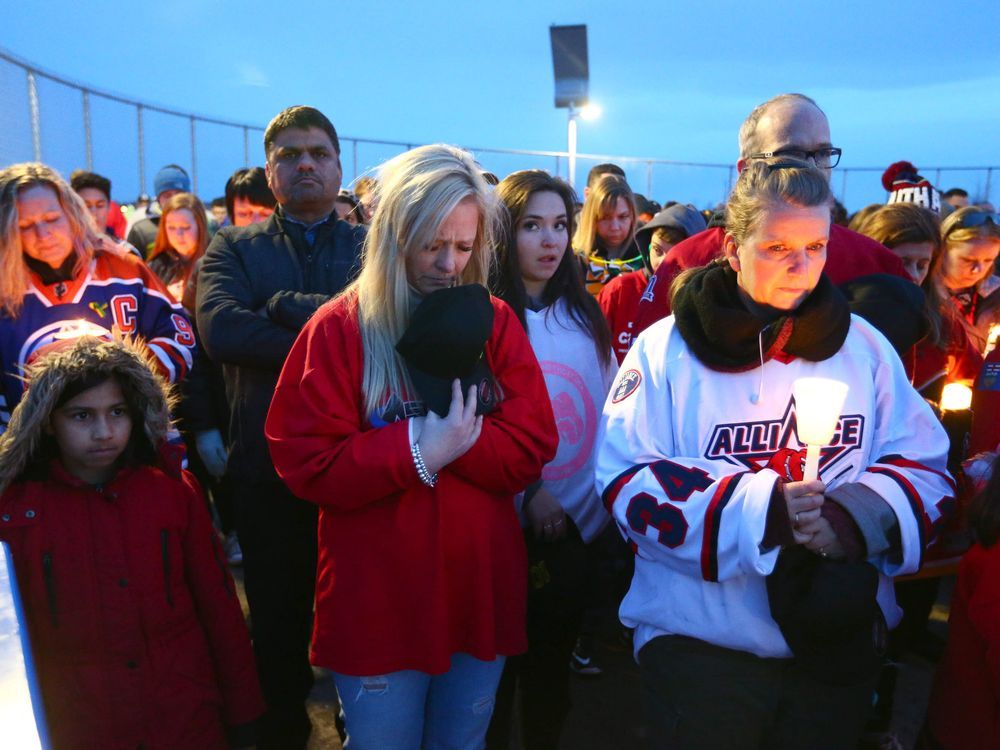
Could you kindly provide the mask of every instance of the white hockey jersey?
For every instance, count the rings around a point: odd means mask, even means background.
[[[822,450],[819,471],[829,490],[845,483],[863,483],[886,501],[896,515],[901,538],[901,554],[886,553],[871,559],[882,575],[878,600],[891,627],[898,623],[900,612],[895,604],[890,576],[916,571],[939,522],[954,503],[955,486],[946,470],[948,438],[929,407],[909,384],[898,356],[882,335],[860,317],[852,316],[849,334],[837,355],[819,363],[785,356],[743,373],[718,372],[702,364],[690,351],[670,316],[649,328],[637,340],[624,361],[605,406],[597,447],[596,482],[604,503],[634,545],[635,575],[620,610],[622,622],[635,629],[635,651],[657,635],[680,634],[765,657],[792,656],[769,610],[765,578],[773,570],[779,549],[761,549],[768,506],[776,479],[801,480],[806,447],[797,440],[792,382],[801,376],[825,377],[847,382],[849,389],[833,441]]]

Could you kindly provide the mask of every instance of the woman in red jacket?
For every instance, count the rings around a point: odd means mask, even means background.
[[[56,748],[203,748],[207,750],[253,746],[252,723],[264,710],[248,635],[236,593],[199,488],[165,446],[169,397],[166,384],[151,369],[148,355],[122,343],[86,337],[57,343],[28,369],[29,386],[0,442],[0,540],[9,544],[22,596],[52,744]]]
[[[491,260],[495,201],[471,155],[448,146],[426,146],[406,153],[384,164],[378,182],[378,208],[366,240],[364,269],[357,281],[312,318],[299,335],[283,368],[265,426],[276,470],[295,494],[320,506],[316,614],[311,655],[314,664],[332,669],[341,699],[351,749],[426,747],[482,747],[505,657],[525,651],[526,553],[512,497],[540,477],[542,466],[554,457],[558,439],[543,377],[524,331],[510,308],[475,285],[485,284]],[[415,355],[431,352],[429,368],[461,347],[448,339],[443,347],[412,346],[417,321],[426,322],[450,295],[459,299],[461,310],[440,318],[442,331],[490,320],[473,356],[478,372],[490,371],[472,388],[413,369]]]

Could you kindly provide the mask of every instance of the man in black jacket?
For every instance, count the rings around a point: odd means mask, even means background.
[[[313,683],[308,657],[316,567],[316,507],[291,495],[274,472],[264,434],[264,423],[280,369],[301,327],[320,306],[345,287],[358,270],[365,229],[338,220],[334,205],[342,180],[338,137],[332,124],[319,110],[297,105],[281,112],[269,123],[264,136],[267,179],[279,205],[269,220],[243,228],[227,227],[218,231],[207,250],[198,283],[197,323],[207,354],[224,367],[227,396],[231,407],[229,469],[234,479],[238,538],[243,549],[245,578],[257,665],[268,708],[260,729],[259,748],[305,748],[312,728],[304,704]]]

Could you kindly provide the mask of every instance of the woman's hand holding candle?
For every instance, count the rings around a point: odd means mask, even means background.
[[[811,529],[817,521],[821,520],[821,508],[824,502],[825,483],[818,480],[798,482],[786,482],[783,487],[785,500],[795,539],[796,544],[806,544],[812,540],[815,532]]]

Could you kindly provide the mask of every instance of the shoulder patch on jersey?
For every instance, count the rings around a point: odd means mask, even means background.
[[[655,274],[650,277],[649,281],[639,301],[654,302],[655,298],[655,288],[657,280],[657,276]]]
[[[981,370],[979,381],[976,386],[977,390],[986,391],[995,391],[1000,390],[1000,362],[985,362]]]
[[[619,403],[633,394],[638,388],[642,379],[641,373],[634,369],[629,369],[622,374],[614,390],[612,398],[612,403]]]

